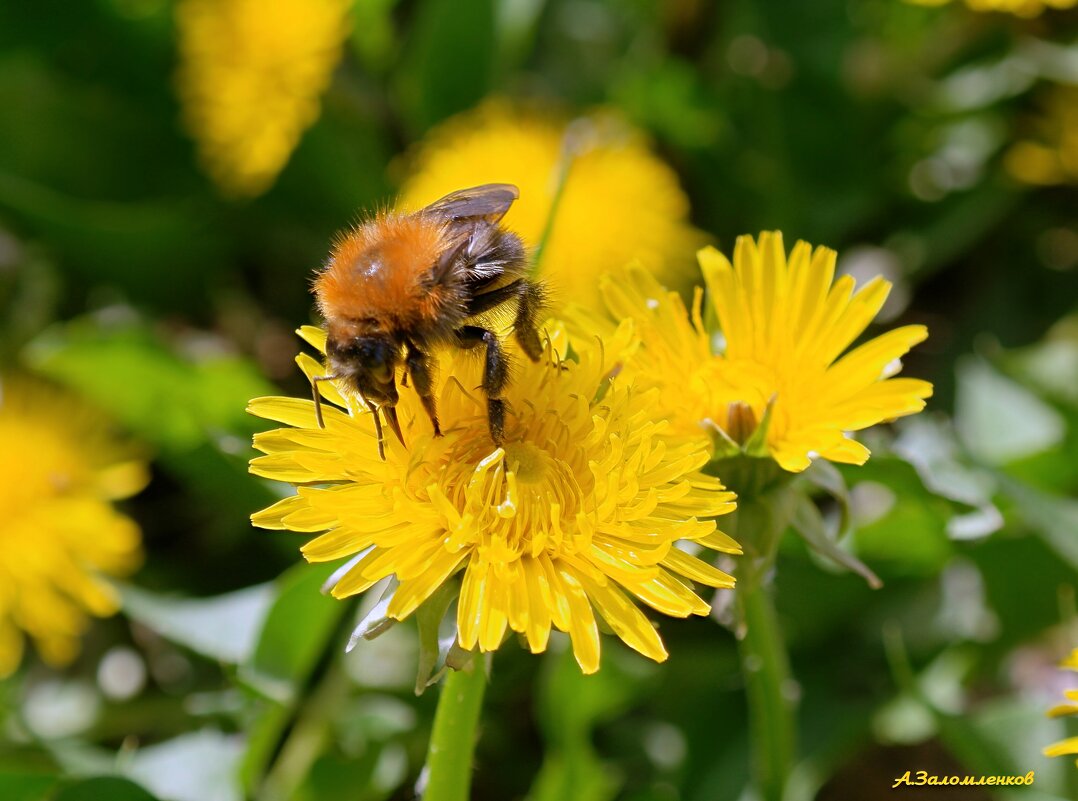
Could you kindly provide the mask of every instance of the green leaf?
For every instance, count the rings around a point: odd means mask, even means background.
[[[257,718],[248,726],[249,743],[242,769],[244,785],[250,792],[263,773],[292,714],[294,705],[317,662],[327,648],[340,619],[351,605],[321,594],[321,588],[336,566],[329,564],[310,565],[303,563],[291,568],[278,580],[279,592],[261,630],[255,650],[248,661],[240,667],[239,678],[267,701]]]
[[[5,766],[0,768],[0,797],[6,801],[37,801],[48,796],[48,791],[56,785],[60,777],[53,773],[24,771]]]
[[[222,353],[195,360],[181,355],[137,320],[108,324],[88,317],[46,331],[28,349],[33,366],[90,398],[147,441],[169,453],[189,451],[204,441],[231,431],[246,434],[255,428],[252,420],[244,411],[249,399],[274,392],[251,363]]]
[[[875,590],[883,584],[876,574],[855,556],[838,545],[838,531],[830,531],[815,503],[807,496],[799,494],[791,524],[796,532],[801,535],[816,553],[829,559],[838,565],[858,574]]]
[[[893,498],[893,503],[885,514],[869,521],[857,522],[854,534],[854,550],[858,557],[873,564],[876,570],[884,576],[919,575],[935,573],[943,567],[952,552],[952,547],[946,526],[953,513],[953,503],[927,491],[914,468],[903,460],[877,455],[862,467],[853,468],[846,474],[860,483],[853,486],[855,514],[857,510],[856,498],[863,482],[879,486]]]
[[[245,681],[282,704],[291,702],[323,651],[338,622],[350,604],[322,594],[321,587],[333,571],[334,565],[309,565],[303,562],[290,569],[278,581],[278,593],[259,633],[256,647],[247,662],[241,666],[240,675]]]
[[[394,779],[402,778],[407,765],[407,757],[400,746],[385,747],[371,744],[358,758],[346,759],[333,755],[322,756],[313,766],[304,784],[297,793],[294,801],[321,801],[332,798],[346,798],[350,801],[381,801],[390,797],[401,783]]]
[[[800,474],[800,478],[825,493],[838,505],[839,511],[838,525],[833,537],[836,542],[841,540],[852,531],[852,517],[849,491],[842,473],[831,463],[822,459],[817,459],[804,471]]]
[[[374,72],[382,72],[391,65],[391,58],[397,45],[393,22],[393,12],[399,0],[367,0],[366,2],[354,3],[352,11],[354,21],[351,40],[355,52],[365,67]]]
[[[157,801],[155,797],[140,786],[126,779],[117,777],[94,777],[63,787],[50,801]],[[2,780],[0,780],[0,796],[7,801],[17,801],[19,797],[7,795]],[[43,796],[34,796],[33,799],[27,797],[26,801],[38,801]]]
[[[916,468],[925,488],[938,495],[964,505],[974,507],[973,511],[952,515],[946,524],[947,535],[956,540],[971,540],[985,537],[1002,527],[1004,519],[992,500],[996,489],[996,481],[990,472],[981,466],[972,464],[959,445],[949,422],[938,416],[921,415],[903,425],[901,434],[893,446],[895,452]]]
[[[1074,568],[1078,570],[1078,501],[1047,494],[1006,476],[1001,476],[1000,481],[1004,494],[1014,502],[1018,512],[1028,525],[1036,531],[1047,545]]]
[[[239,664],[250,658],[275,595],[275,587],[271,584],[262,584],[212,598],[198,599],[175,598],[159,595],[131,586],[121,586],[122,609],[129,617],[142,623],[166,638],[207,657],[231,664]]]
[[[1004,357],[1004,366],[1025,384],[1035,388],[1038,392],[1078,409],[1078,315],[1072,315],[1057,323],[1044,341],[1030,347],[1008,352]]]
[[[20,109],[0,117],[0,211],[31,239],[47,243],[48,252],[63,264],[66,280],[77,287],[118,287],[125,297],[170,309],[197,310],[206,306],[210,276],[221,275],[226,239],[219,235],[220,214],[199,194],[203,184],[189,164],[190,148],[175,122],[168,58],[162,57],[171,43],[166,9],[160,27],[139,27],[137,37],[131,24],[112,27],[106,17],[109,3],[95,3],[66,11],[58,24],[55,9],[22,7],[0,20],[5,45],[0,45],[0,107]],[[62,43],[77,30],[90,68],[72,70],[63,65]],[[33,46],[27,39],[43,34],[37,25],[53,30]],[[80,147],[70,147],[72,131],[79,131]],[[117,68],[106,80],[106,63]]]
[[[627,112],[636,123],[683,149],[707,151],[714,148],[718,140],[728,132],[728,122],[716,97],[714,87],[692,65],[669,55],[663,60],[643,65],[627,64],[610,90],[619,107]]]
[[[239,801],[243,798],[238,770],[243,749],[243,741],[241,737],[212,730],[205,730],[183,735],[162,743],[142,748],[133,755],[125,770],[128,775],[166,801]]]
[[[900,434],[893,446],[893,451],[915,467],[926,489],[942,497],[971,506],[981,506],[990,502],[995,486],[992,477],[983,470],[969,464],[968,457],[964,459],[952,425],[946,418],[923,414],[902,423]]]
[[[399,69],[399,88],[413,128],[421,131],[448,116],[472,107],[488,93],[492,84],[496,51],[495,32],[495,5],[493,0],[473,0],[463,3],[452,0],[424,0],[416,10],[416,18],[403,62]]]
[[[981,358],[966,358],[959,363],[956,405],[956,426],[963,443],[974,457],[985,464],[1002,465],[1053,448],[1062,442],[1065,432],[1064,420],[1060,414],[1029,390],[1004,376]]]

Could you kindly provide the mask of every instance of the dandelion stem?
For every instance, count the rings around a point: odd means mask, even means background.
[[[577,120],[569,125],[563,140],[551,204],[539,241],[534,253],[532,271],[537,274],[542,257],[553,231],[558,211],[573,162],[582,146],[591,123],[585,120]]]
[[[450,670],[440,694],[427,756],[427,781],[422,801],[467,801],[469,797],[478,724],[487,678],[481,659],[477,657],[463,670]]]
[[[745,635],[739,645],[742,669],[748,703],[753,769],[758,789],[763,801],[782,801],[795,751],[795,713],[791,689],[793,685],[786,648],[767,586],[762,582],[752,582],[739,590],[741,609],[745,626]]]

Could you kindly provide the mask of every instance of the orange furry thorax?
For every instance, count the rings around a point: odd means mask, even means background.
[[[325,268],[315,279],[314,289],[321,312],[328,321],[338,320],[361,321],[372,328],[390,330],[411,326],[436,318],[445,301],[442,290],[426,281],[438,259],[450,245],[445,225],[420,214],[400,214],[390,212],[381,214],[341,237],[335,244]]]

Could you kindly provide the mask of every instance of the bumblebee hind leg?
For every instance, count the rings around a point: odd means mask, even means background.
[[[541,286],[524,278],[519,278],[502,287],[475,295],[468,303],[466,309],[468,316],[479,314],[516,299],[518,305],[513,327],[516,338],[527,356],[534,362],[538,362],[544,350],[537,329],[537,321],[544,302],[544,294]]]
[[[457,331],[458,342],[462,348],[473,348],[481,346],[486,347],[482,388],[488,397],[488,424],[491,437],[494,443],[500,446],[504,438],[505,401],[499,397],[508,380],[508,362],[496,335],[489,330],[476,326],[465,326]]]
[[[433,396],[433,373],[429,358],[412,343],[408,343],[407,350],[405,375],[410,376],[424,408],[428,415],[433,426],[435,436],[442,436],[437,415],[436,402]]]
[[[543,354],[543,347],[538,332],[537,326],[539,313],[543,306],[544,300],[544,295],[542,287],[536,283],[524,281],[521,287],[517,312],[513,327],[516,338],[527,356],[534,362],[538,362]]]

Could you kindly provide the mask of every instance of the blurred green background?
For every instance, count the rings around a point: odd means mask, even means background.
[[[872,436],[873,460],[846,473],[855,528],[851,548],[886,581],[878,592],[820,562],[791,538],[777,570],[778,605],[799,683],[802,758],[790,788],[795,799],[880,799],[906,770],[943,774],[1037,774],[1034,788],[894,789],[896,797],[1078,799],[1078,771],[1070,759],[1048,761],[1039,750],[1067,733],[1064,722],[1043,717],[1069,679],[1055,665],[1078,641],[1073,588],[1078,584],[1078,168],[1078,10],[1050,10],[1031,18],[973,11],[961,2],[928,8],[893,0],[603,2],[599,0],[355,0],[350,35],[316,117],[270,189],[254,198],[230,199],[200,169],[196,146],[180,121],[176,8],[165,0],[44,1],[0,4],[0,352],[4,369],[39,373],[104,407],[153,454],[151,485],[122,506],[143,528],[146,564],[125,586],[122,614],[94,624],[74,665],[50,670],[31,657],[0,688],[0,798],[7,800],[413,799],[437,693],[415,697],[415,625],[406,624],[344,656],[338,642],[353,626],[357,608],[317,594],[327,570],[300,564],[297,536],[252,530],[247,516],[274,499],[276,490],[248,476],[251,396],[306,393],[291,330],[314,319],[308,285],[335,232],[397,192],[410,149],[435,124],[494,95],[573,114],[612,107],[647,134],[656,152],[679,173],[696,224],[728,252],[736,235],[770,229],[840,250],[840,268],[862,277],[881,272],[896,285],[886,322],[925,322],[932,334],[904,369],[937,385],[928,413]],[[586,679],[562,650],[536,658],[510,643],[496,654],[473,792],[476,799],[717,801],[742,799],[748,779],[745,707],[733,636],[714,621],[662,621],[671,660],[654,666],[607,637],[602,671]],[[1031,141],[1057,168],[1037,172],[1020,149]]]

